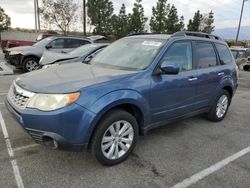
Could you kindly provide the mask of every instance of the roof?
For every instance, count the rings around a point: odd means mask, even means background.
[[[149,39],[153,39],[166,40],[170,38],[171,36],[172,35],[162,34],[144,34],[140,35],[135,35],[127,36],[127,38],[134,38]]]
[[[225,42],[221,37],[214,35],[206,33],[199,32],[183,31],[179,31],[181,32],[177,32],[171,35],[166,34],[150,33],[136,33],[128,35],[127,37],[132,38],[140,38],[147,39],[145,38],[152,39],[157,39],[166,40],[170,38],[181,38],[186,39],[184,38],[195,39],[207,41],[211,41],[221,43],[225,43]]]
[[[239,48],[235,47],[237,48],[230,48],[230,50],[239,51],[247,51],[249,49],[247,48]]]
[[[62,38],[75,39],[81,39],[91,41],[90,39],[83,36],[64,36],[56,35],[54,36],[50,36],[46,38],[50,38],[54,39],[58,38]]]
[[[111,44],[108,43],[93,43],[89,45],[93,45],[97,47],[102,46],[107,46]],[[88,44],[87,43],[87,45],[88,45]]]

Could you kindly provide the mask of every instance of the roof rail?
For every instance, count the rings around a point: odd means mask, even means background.
[[[200,37],[207,38],[211,39],[222,40],[222,38],[218,36],[206,33],[200,32],[184,31],[180,31],[175,33],[171,36],[173,37],[182,36],[189,36]]]
[[[130,36],[143,35],[148,35],[161,34],[156,32],[157,33],[152,33],[142,32],[140,33],[130,33],[126,36]]]

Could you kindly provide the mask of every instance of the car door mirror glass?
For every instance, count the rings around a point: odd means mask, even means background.
[[[178,74],[180,70],[180,66],[178,64],[167,61],[165,61],[161,64],[160,68],[161,72],[161,74]]]

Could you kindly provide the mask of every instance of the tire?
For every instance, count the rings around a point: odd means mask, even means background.
[[[231,102],[231,97],[227,90],[222,90],[218,96],[217,96],[215,101],[208,114],[207,115],[207,116],[209,120],[214,122],[218,122],[222,120],[223,120],[226,115]],[[225,100],[223,104],[223,102],[224,98],[226,101]]]
[[[125,111],[117,109],[111,111],[105,115],[97,126],[98,126],[92,138],[90,147],[92,154],[96,159],[99,162],[103,165],[110,166],[118,164],[127,159],[127,158],[131,153],[135,147],[138,136],[138,125],[136,119],[132,115]],[[119,131],[117,131],[118,123],[120,128]],[[118,135],[117,132],[119,132],[124,133]],[[104,137],[109,139],[106,140],[105,141]],[[113,127],[114,129],[110,128]]]
[[[250,65],[244,65],[243,68],[244,71],[249,71],[250,69]]]
[[[24,59],[22,65],[23,70],[26,72],[30,72],[38,69],[39,67],[39,60],[36,58],[32,57],[28,57]]]

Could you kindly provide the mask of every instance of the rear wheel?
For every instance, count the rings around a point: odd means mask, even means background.
[[[38,69],[39,67],[38,59],[37,59],[33,57],[29,57],[25,59],[24,58],[23,65],[23,70],[26,72],[30,72]]]
[[[120,163],[126,159],[133,150],[135,146],[138,135],[138,125],[136,119],[132,115],[125,111],[121,110],[113,110],[104,117],[99,124],[97,129],[94,134],[91,144],[91,149],[94,156],[101,164],[111,166]]]
[[[217,96],[216,101],[213,105],[209,113],[208,114],[208,119],[212,121],[217,122],[223,120],[226,115],[227,112],[230,104],[231,102],[231,97],[227,90],[222,90],[220,94]]]

